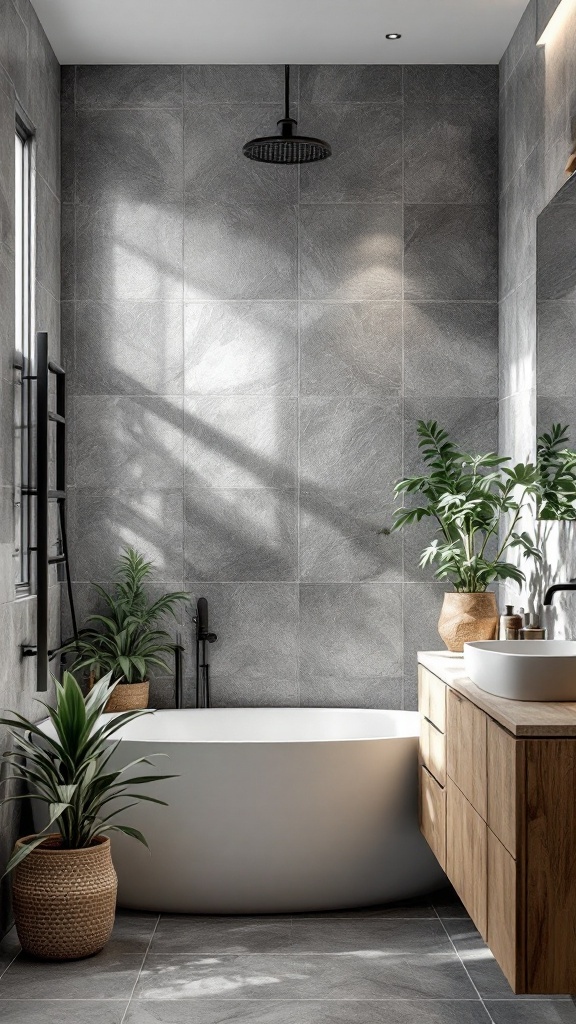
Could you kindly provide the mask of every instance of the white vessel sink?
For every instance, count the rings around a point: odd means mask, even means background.
[[[515,700],[568,702],[576,700],[576,641],[534,641],[505,641],[473,642],[464,644],[464,659],[467,676],[481,689],[498,696]]]

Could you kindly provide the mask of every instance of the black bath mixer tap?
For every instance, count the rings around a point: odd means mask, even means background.
[[[217,639],[217,635],[209,630],[208,617],[208,603],[206,598],[202,597],[197,600],[196,613],[194,620],[196,627],[196,708],[210,708],[210,689],[209,666],[206,660],[206,643],[214,643]]]

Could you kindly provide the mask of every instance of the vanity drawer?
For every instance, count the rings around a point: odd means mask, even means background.
[[[487,822],[487,716],[477,707],[455,690],[448,688],[447,699],[447,734],[446,755],[447,773],[482,818]]]
[[[423,764],[420,769],[419,806],[420,830],[444,871],[446,868],[446,792]]]
[[[428,719],[422,718],[420,733],[420,761],[443,788],[446,783],[446,737]]]
[[[484,940],[487,936],[487,825],[449,776],[446,788],[446,818],[447,822],[446,859],[446,873]]]
[[[446,729],[446,694],[447,688],[445,683],[421,665],[418,668],[418,706],[423,716],[433,723],[440,732],[445,733]]]
[[[487,724],[487,767],[488,789],[488,811],[487,822],[491,830],[514,859],[519,855],[519,846],[518,837],[521,833],[522,823],[519,808],[524,806],[524,741],[515,738],[488,717]]]
[[[487,941],[489,946],[511,986],[516,991],[522,991],[525,984],[525,976],[523,932],[520,916],[521,912],[520,883],[521,874],[515,861],[508,851],[494,834],[488,828],[488,876],[487,907],[488,929]]]

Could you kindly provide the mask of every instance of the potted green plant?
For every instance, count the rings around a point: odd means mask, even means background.
[[[76,653],[73,670],[88,669],[90,686],[105,673],[111,673],[112,679],[120,684],[111,695],[105,711],[120,711],[147,707],[149,696],[149,669],[153,666],[169,671],[164,656],[173,653],[175,646],[168,632],[158,627],[163,617],[170,614],[175,616],[178,603],[190,600],[185,592],[167,592],[152,602],[144,586],[152,571],[153,565],[134,549],[128,548],[120,558],[115,569],[116,582],[112,592],[97,584],[92,584],[106,606],[106,614],[94,614],[89,617],[87,625],[80,630],[78,640],[70,644],[68,650]]]
[[[19,939],[24,951],[45,959],[66,960],[89,956],[101,950],[111,934],[115,913],[117,881],[111,857],[109,833],[117,830],[147,845],[144,836],[134,828],[119,823],[115,818],[135,802],[145,800],[161,804],[166,802],[140,792],[141,785],[173,777],[138,773],[137,765],[153,763],[142,757],[115,771],[109,763],[119,742],[113,738],[127,723],[150,711],[136,710],[110,718],[101,718],[102,711],[115,686],[109,674],[96,684],[86,699],[72,673],[64,672],[62,683],[56,681],[56,707],[45,704],[52,725],[47,730],[18,714],[0,721],[9,728],[14,748],[3,755],[12,768],[10,777],[30,786],[27,793],[3,798],[3,803],[15,799],[33,799],[47,805],[47,825],[40,833],[19,839],[5,873],[13,872],[13,910]]]
[[[434,578],[451,583],[454,590],[446,593],[439,622],[439,633],[450,651],[462,651],[465,641],[494,639],[498,623],[498,611],[495,594],[487,590],[490,584],[506,580],[522,583],[525,579],[524,571],[509,557],[518,549],[526,559],[541,560],[541,553],[532,536],[521,526],[525,514],[534,510],[534,504],[550,518],[567,518],[558,513],[572,507],[576,494],[576,455],[562,448],[568,431],[558,425],[538,439],[538,458],[536,463],[520,463],[508,467],[510,459],[493,453],[474,455],[462,450],[435,421],[417,423],[418,444],[425,467],[424,473],[403,479],[395,485],[395,497],[415,496],[414,506],[402,506],[394,512],[393,531],[430,519],[435,522],[437,536],[428,543],[420,558],[420,567],[435,566]]]

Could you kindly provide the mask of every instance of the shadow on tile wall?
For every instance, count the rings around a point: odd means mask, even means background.
[[[330,139],[335,156],[325,164],[299,169],[253,165],[240,154],[244,140],[275,127],[282,90],[281,66],[95,67],[62,68],[63,324],[66,361],[72,377],[74,430],[69,459],[75,485],[71,530],[77,591],[89,603],[88,579],[107,580],[121,546],[134,543],[155,559],[158,585],[184,585],[193,597],[208,595],[220,643],[211,651],[215,699],[217,703],[413,707],[415,698],[415,645],[437,647],[435,624],[442,592],[405,561],[402,538],[377,536],[392,511],[392,486],[413,458],[415,420],[422,415],[436,417],[482,446],[495,447],[497,396],[497,69],[493,67],[300,67],[295,98],[302,128]]]

